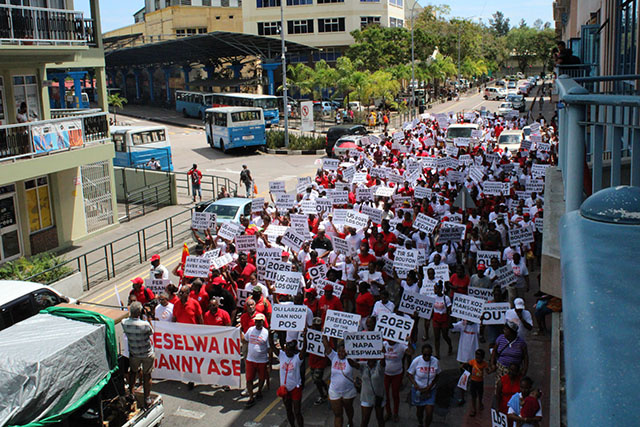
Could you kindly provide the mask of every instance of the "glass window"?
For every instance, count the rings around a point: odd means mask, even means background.
[[[390,17],[390,27],[403,27],[404,21],[401,19]]]
[[[345,18],[318,18],[318,29],[320,33],[329,32],[340,32],[345,31]]]
[[[360,0],[360,2],[380,2],[380,0]]]
[[[120,133],[116,133],[112,134],[112,139],[114,143],[115,149],[115,151],[120,152],[126,152],[126,145],[125,141],[124,134]]]
[[[287,22],[288,26],[287,30],[289,34],[301,34],[312,33],[314,32],[313,23],[313,19],[308,19],[306,20],[292,20]]]
[[[214,112],[214,125],[217,126],[223,127],[227,127],[227,113],[216,112],[215,114]]]
[[[616,66],[618,74],[636,74],[636,55],[638,48],[637,43],[637,39],[639,11],[639,0],[618,0],[617,14],[616,43]]]
[[[380,16],[361,16],[361,28],[364,28],[369,25],[380,25]]]
[[[140,133],[132,133],[131,136],[132,143],[134,146],[143,144],[142,139],[142,137]]]
[[[40,116],[40,107],[38,93],[37,80],[34,75],[29,75],[25,76],[13,76],[14,99],[16,112],[17,112],[21,104],[25,102],[27,106],[27,114],[30,120],[37,120]]]
[[[338,3],[344,3],[344,0],[317,0],[317,4],[321,4]]]
[[[280,23],[276,21],[270,22],[258,22],[258,35],[266,36],[273,35],[279,35]]]
[[[236,123],[238,122],[251,121],[260,120],[260,112],[255,110],[250,110],[252,111],[243,111],[239,112],[231,113],[231,118],[232,122]]]
[[[280,0],[256,0],[257,4],[256,8],[276,7],[280,7],[281,3]]]
[[[403,7],[403,0],[389,0],[389,4],[394,5],[399,7]]]
[[[52,226],[53,224],[48,178],[45,176],[34,180],[30,180],[25,182],[27,210],[30,232],[33,233]]]
[[[287,0],[286,2],[287,6],[304,5],[311,5],[313,4],[313,0]]]

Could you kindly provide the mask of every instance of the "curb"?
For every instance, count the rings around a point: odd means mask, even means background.
[[[121,112],[120,115],[123,116],[141,119],[171,125],[179,127],[189,128],[197,130],[205,130],[205,127],[202,125],[197,125],[181,123],[176,121],[167,119],[152,117],[145,116],[136,114]]]
[[[323,149],[317,150],[299,150],[277,149],[273,149],[267,148],[266,151],[268,154],[289,155],[323,155],[327,152]]]

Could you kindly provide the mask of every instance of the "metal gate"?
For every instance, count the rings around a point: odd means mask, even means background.
[[[111,188],[111,180],[108,161],[102,161],[81,166],[82,186],[87,232],[92,232],[113,224],[113,206]]]

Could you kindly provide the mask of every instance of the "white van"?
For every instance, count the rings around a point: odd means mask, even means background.
[[[477,130],[480,129],[478,124],[466,123],[460,124],[453,124],[447,128],[446,139],[447,144],[452,144],[455,138],[470,138],[473,130]]]
[[[36,314],[42,309],[62,303],[71,302],[75,301],[64,296],[54,289],[48,286],[32,282],[9,280],[0,280],[0,331],[12,325],[28,318]]]
[[[506,91],[504,89],[495,87],[487,87],[486,89],[485,87],[484,98],[486,100],[496,100],[505,99],[507,95]]]

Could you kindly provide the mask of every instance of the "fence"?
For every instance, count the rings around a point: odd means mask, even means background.
[[[237,196],[237,183],[231,179],[223,177],[203,174],[201,180],[201,190],[205,201],[209,195],[211,199],[217,199],[218,194],[223,186],[232,196]],[[188,195],[192,195],[192,190],[190,180],[190,176],[188,176],[187,172],[175,172],[177,192]]]
[[[153,254],[181,246],[191,235],[191,218],[193,208],[189,208],[172,216],[147,226],[142,229],[117,239],[97,248],[67,260],[62,265],[68,265],[74,272],[78,272],[82,274],[86,290],[99,283],[114,278],[119,274],[137,265],[145,263]],[[58,266],[29,277],[23,280],[38,282],[40,277],[47,273],[60,267]]]
[[[126,197],[124,201],[125,207],[124,215],[118,219],[121,221],[128,221],[137,217],[142,216],[149,212],[157,210],[161,208],[172,204],[172,187],[170,181],[162,182],[130,192],[126,193]]]
[[[174,192],[171,173],[143,168],[114,167],[114,176],[116,187],[117,200],[120,205],[118,210],[120,215],[119,220],[121,222],[130,220],[169,205],[173,204],[173,200]]]
[[[84,115],[89,114],[97,113],[101,113],[103,111],[99,108],[82,109],[76,108],[62,108],[60,109],[51,109],[50,111],[51,119],[55,119],[69,117],[75,117]]]
[[[583,200],[585,163],[588,159],[591,163],[591,185],[593,193],[605,187],[626,184],[640,187],[640,96],[610,93],[592,93],[569,77],[561,76],[556,81],[559,100],[559,167],[562,172],[567,212],[579,209]],[[605,79],[601,78],[603,82],[616,81],[616,77]],[[591,85],[598,83],[598,80],[588,80]],[[628,76],[618,76],[617,79],[624,79],[628,80]],[[608,180],[604,180],[605,173],[609,173]],[[640,76],[635,76],[636,81]]]

